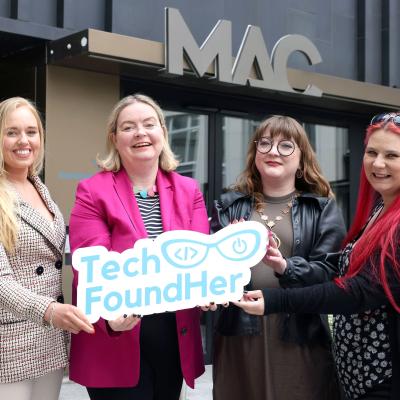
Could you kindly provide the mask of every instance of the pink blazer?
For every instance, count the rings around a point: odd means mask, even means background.
[[[148,237],[134,196],[129,178],[125,170],[121,169],[118,173],[101,172],[79,183],[70,221],[70,241],[72,253],[76,248],[98,245],[120,252],[132,247],[138,239]],[[122,387],[135,386],[139,380],[140,362],[139,338],[140,334],[140,322],[133,330],[110,336],[109,328],[101,318],[95,325],[96,334],[90,335],[82,332],[77,335],[72,335],[70,358],[70,379],[85,386],[92,387]],[[159,193],[163,227],[164,231],[182,229],[208,233],[209,227],[204,201],[197,184],[194,180],[175,173],[165,173],[159,169],[156,185]],[[183,375],[186,382],[190,387],[194,387],[194,380],[204,372],[204,368],[200,329],[200,312],[197,308],[177,311],[176,316],[181,365]],[[76,301],[77,274],[74,269],[73,290],[73,302]]]

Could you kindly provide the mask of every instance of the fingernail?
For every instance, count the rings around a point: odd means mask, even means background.
[[[123,318],[127,318],[127,314],[125,314],[124,313]]]

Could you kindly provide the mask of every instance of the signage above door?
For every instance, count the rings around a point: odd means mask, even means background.
[[[278,40],[269,56],[260,27],[249,25],[244,35],[237,55],[232,66],[232,33],[231,22],[227,20],[219,20],[202,45],[199,47],[179,11],[172,8],[165,8],[165,69],[168,74],[177,75],[184,75],[184,59],[193,71],[199,78],[205,75],[211,64],[214,64],[214,74],[210,77],[224,84],[245,85],[266,89],[288,92],[300,93],[289,84],[287,73],[287,64],[289,57],[293,52],[298,51],[305,55],[310,65],[315,65],[322,61],[319,51],[309,39],[301,35],[287,35]],[[302,93],[306,95],[321,97],[323,92],[311,82]],[[250,76],[253,67],[256,73],[255,79]]]

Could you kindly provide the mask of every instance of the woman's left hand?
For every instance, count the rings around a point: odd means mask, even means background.
[[[269,232],[269,242],[266,253],[262,261],[268,266],[272,268],[277,274],[283,275],[287,267],[287,263],[285,259],[278,248],[276,241],[275,241],[271,232]]]
[[[141,319],[141,316],[135,315],[129,315],[125,314],[114,320],[110,320],[109,319],[108,324],[112,330],[118,332],[127,331],[133,329],[138,323]]]
[[[264,315],[265,304],[263,294],[261,290],[256,290],[254,291],[249,291],[244,293],[242,298],[238,301],[232,302],[237,306],[241,308],[249,314],[258,315]]]
[[[218,305],[213,302],[211,302],[205,305],[201,306],[202,311],[216,311],[218,309]],[[225,302],[221,304],[224,308],[227,308],[229,306],[229,302]]]
[[[217,305],[213,302],[211,302],[202,306],[200,306],[201,310],[206,312],[209,311],[216,311],[217,309]]]

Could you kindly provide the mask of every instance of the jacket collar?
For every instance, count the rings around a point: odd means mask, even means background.
[[[224,211],[231,206],[235,202],[241,199],[247,199],[253,203],[254,203],[254,199],[249,195],[241,192],[235,191],[229,191],[221,195],[221,206]],[[300,192],[300,193],[295,200],[299,202],[316,201],[322,210],[328,200],[328,197],[322,197],[316,194],[307,192]]]
[[[173,186],[171,180],[171,175],[159,169],[157,175],[156,184],[160,199],[160,207],[162,219],[163,231],[168,231],[173,229],[173,224],[174,206],[173,208],[174,193]]]
[[[25,201],[19,193],[15,191],[18,201],[19,206],[17,209],[17,215],[23,220],[47,239],[54,247],[58,252],[61,257],[62,255],[65,242],[65,228],[64,221],[59,211],[52,200],[46,186],[41,181],[39,177],[35,176],[30,178],[33,184],[47,207],[54,217],[53,223],[54,227],[51,224],[42,214]]]

